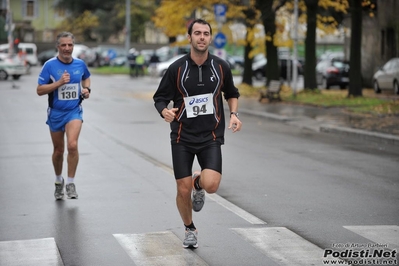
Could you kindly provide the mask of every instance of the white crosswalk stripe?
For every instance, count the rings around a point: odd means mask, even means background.
[[[291,266],[293,265],[300,266],[319,265],[323,265],[323,250],[317,246],[284,227],[273,227],[269,228],[237,228],[231,229],[261,251],[270,258],[280,265],[287,265]]]
[[[11,241],[4,241],[0,242],[0,265],[15,266],[27,266],[25,265],[34,266],[64,266],[54,238],[44,238],[42,239],[23,240]]]
[[[143,234],[114,234],[114,236],[132,259],[137,266],[144,265],[148,266],[159,265],[167,265],[182,266],[189,265],[204,266],[209,265],[197,255],[189,250],[182,248],[182,241],[170,231],[163,232],[159,232]]]
[[[253,215],[242,209],[216,194],[207,194],[207,197],[211,199],[219,204],[237,215],[250,223],[255,225],[259,225],[266,224],[266,222],[265,222]]]
[[[394,247],[399,248],[399,226],[393,225],[381,225],[379,226],[375,225],[372,226],[343,226],[347,229],[372,241],[383,245],[387,244],[390,247]]]
[[[238,235],[278,265],[284,266],[289,265],[301,266],[318,265],[327,265],[326,261],[334,260],[344,262],[341,258],[333,257],[323,257],[325,250],[298,235],[285,227],[263,227],[261,228],[232,228],[231,231]],[[182,248],[182,240],[171,231],[163,231],[138,234],[112,234],[120,245],[137,266],[170,265],[178,266],[189,265],[205,266],[209,265],[195,252]],[[15,266],[44,266],[64,266],[54,238],[37,239],[10,241],[0,241],[0,265]],[[393,225],[377,225],[373,226],[342,226],[345,228],[377,244],[386,245],[391,249],[397,249],[399,245],[399,226]],[[345,247],[340,249],[345,252]]]

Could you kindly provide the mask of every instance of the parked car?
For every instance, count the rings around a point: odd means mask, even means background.
[[[12,76],[14,80],[18,80],[21,76],[27,73],[27,67],[23,61],[21,60],[16,56],[12,57],[14,58],[9,58],[1,59],[0,57],[0,80],[7,80],[9,76]]]
[[[95,54],[94,50],[93,50],[87,46],[82,44],[75,44],[73,48],[72,56],[76,58],[82,59],[88,65],[92,64],[94,62],[95,58]]]
[[[18,56],[19,56],[21,60],[25,60],[29,66],[36,66],[38,63],[37,51],[37,47],[36,44],[32,43],[19,43],[18,46]],[[9,44],[1,44],[0,47],[0,58],[4,59],[8,57],[9,51]]]
[[[330,59],[339,59],[343,60],[345,59],[345,55],[344,52],[340,51],[327,51],[321,55],[319,61]]]
[[[262,54],[259,54],[254,57],[252,65],[253,75],[257,80],[259,80],[263,79],[266,75],[267,58]],[[280,56],[278,62],[279,67],[280,71],[280,78],[287,80],[288,78],[288,73],[289,73],[292,80],[293,72],[293,61],[291,58],[284,56]],[[297,62],[297,71],[298,75],[303,75],[304,70],[304,60],[302,59],[298,59]],[[288,70],[289,68],[290,72],[286,70]]]
[[[392,58],[379,69],[373,76],[373,84],[375,93],[381,93],[381,90],[388,90],[393,89],[394,93],[398,95],[399,95],[399,58]]]
[[[234,66],[233,69],[236,69],[241,71],[242,69],[243,71],[244,65],[244,58],[243,56],[235,55],[228,55],[227,58],[228,61],[234,62]]]
[[[43,51],[40,53],[39,52],[38,59],[42,66],[45,62],[51,58],[55,57],[57,55],[57,51],[54,49],[51,49]]]
[[[317,84],[323,88],[328,89],[332,86],[338,86],[342,89],[344,89],[348,86],[349,82],[349,74],[350,66],[348,61],[340,59],[326,59],[320,61],[316,66],[316,76]]]
[[[124,48],[118,47],[119,46],[105,45],[101,45],[94,48],[93,49],[95,57],[92,63],[90,63],[87,65],[96,67],[107,66],[111,65],[111,61],[116,58],[119,57],[126,57],[127,53]]]
[[[128,59],[127,56],[120,56],[116,57],[110,61],[110,66],[125,66],[127,62]]]
[[[156,75],[162,77],[165,73],[171,64],[183,56],[185,55],[183,54],[179,54],[163,62],[158,63],[156,66]]]

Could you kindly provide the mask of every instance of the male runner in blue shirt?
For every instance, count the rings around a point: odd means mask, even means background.
[[[52,161],[56,177],[55,180],[55,191],[54,195],[57,200],[62,199],[64,195],[64,179],[62,176],[62,171],[65,143],[64,138],[66,134],[68,155],[67,154],[68,172],[67,170],[68,178],[66,184],[66,191],[68,198],[78,198],[74,181],[79,158],[78,147],[78,140],[83,121],[83,117],[82,100],[89,98],[91,90],[90,87],[90,73],[84,61],[80,59],[74,58],[72,56],[75,40],[74,35],[69,32],[62,32],[57,37],[57,43],[58,55],[45,63],[39,75],[38,81],[37,92],[38,96],[48,95],[48,117],[46,122],[49,126],[53,147]]]

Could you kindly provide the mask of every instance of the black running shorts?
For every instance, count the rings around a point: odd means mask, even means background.
[[[209,169],[222,173],[222,160],[221,145],[219,141],[214,141],[203,145],[189,145],[180,143],[172,144],[172,156],[175,179],[180,179],[192,175],[192,169],[195,155],[202,170]]]

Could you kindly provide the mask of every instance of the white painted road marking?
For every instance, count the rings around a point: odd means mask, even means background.
[[[330,257],[322,258],[326,251],[284,227],[270,227],[268,228],[232,228],[231,230],[279,265],[284,266],[293,265],[297,266],[328,265],[322,262],[335,260],[335,264],[342,260]],[[194,252],[182,247],[182,241],[172,231],[164,231],[139,234],[115,234],[113,235],[137,266],[173,265],[182,266],[190,265],[207,266],[206,262]],[[54,238],[10,241],[0,241],[0,265],[13,266],[60,266],[64,265]],[[399,225],[377,225],[375,226],[343,226],[347,229],[373,242],[395,248],[399,247]]]
[[[222,197],[216,194],[206,194],[208,198],[212,199],[214,201],[228,210],[229,210],[238,216],[242,218],[252,224],[257,225],[263,225],[267,223],[239,207],[228,201]]]
[[[176,235],[169,231],[163,231],[165,232],[160,232],[141,234],[114,234],[114,236],[127,253],[133,260],[137,266],[146,265],[146,266],[165,265],[184,266],[188,265],[207,266],[208,264],[204,261],[195,253],[188,249],[184,249],[182,246],[182,242]]]
[[[267,256],[280,265],[293,266],[291,265],[300,266],[323,265],[323,261],[329,260],[323,257],[324,250],[284,227],[273,227],[271,228],[237,228],[231,229],[234,231],[248,242],[258,249]]]
[[[372,241],[382,245],[387,244],[391,247],[399,247],[399,226],[393,225],[375,225],[371,226],[343,226],[347,229]]]
[[[15,266],[27,266],[25,265],[34,266],[64,266],[62,260],[54,238],[44,238],[42,239],[23,240],[13,241],[4,241],[0,242],[0,265]]]

